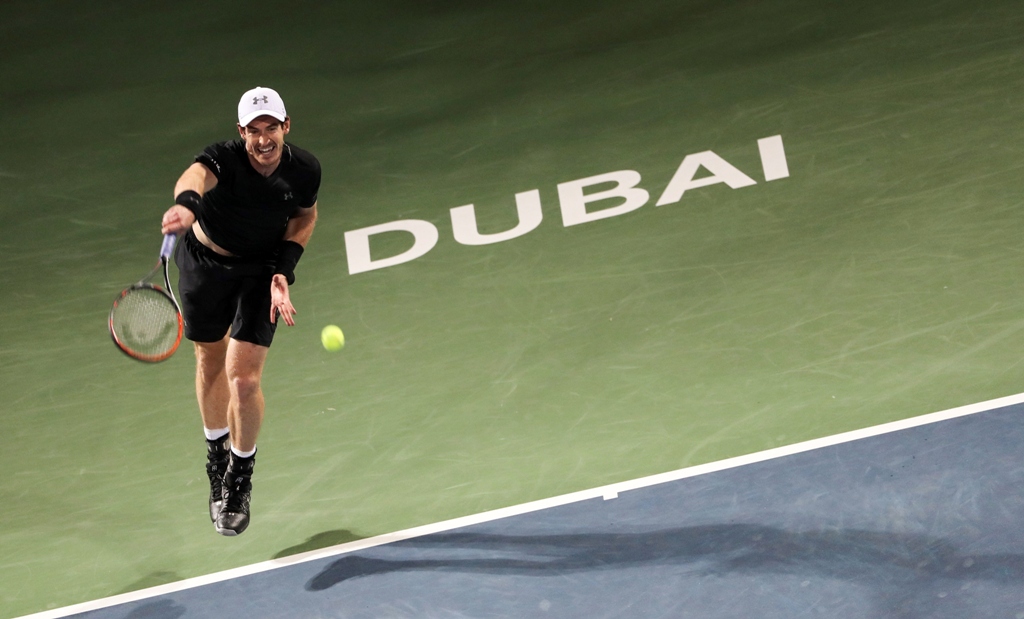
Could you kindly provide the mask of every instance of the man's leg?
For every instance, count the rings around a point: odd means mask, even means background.
[[[261,375],[268,351],[267,347],[232,339],[228,341],[225,369],[229,393],[229,402],[227,419],[232,438],[231,454],[224,480],[224,504],[216,522],[216,528],[222,535],[239,535],[248,526],[251,485],[257,439],[264,415],[264,400],[261,388]]]
[[[228,428],[229,388],[226,367],[226,362],[229,340],[226,335],[223,340],[215,342],[194,342],[196,357],[196,392],[204,427],[209,430]]]
[[[194,342],[196,357],[196,392],[207,441],[207,472],[210,484],[209,508],[211,521],[216,522],[223,503],[223,478],[227,467],[229,438],[227,421],[230,395],[225,367],[228,344],[226,335],[223,340],[211,343],[201,342]]]
[[[264,400],[261,388],[261,376],[268,351],[267,347],[237,340],[230,339],[227,346],[226,373],[230,396],[227,421],[232,435],[232,445],[236,451],[244,453],[255,450],[257,437],[261,427],[264,413]]]

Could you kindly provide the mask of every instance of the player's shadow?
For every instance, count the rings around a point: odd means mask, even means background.
[[[274,555],[272,559],[277,559],[314,550],[325,548],[363,539],[365,538],[356,534],[348,530],[330,530],[316,534],[309,538],[303,543],[283,549]]]
[[[685,527],[654,531],[523,536],[470,533],[437,534],[388,545],[387,554],[409,557],[387,559],[350,554],[333,561],[304,585],[307,591],[321,591],[352,579],[403,571],[470,572],[504,575],[560,576],[579,572],[666,565],[688,566],[691,574],[720,576],[755,573],[815,576],[849,582],[873,590],[892,616],[903,616],[907,609],[924,604],[924,597],[934,598],[934,586],[952,581],[1024,582],[1024,554],[965,554],[944,539],[922,535],[877,532],[851,529],[796,531],[747,523]]]
[[[121,594],[149,588],[182,580],[182,577],[173,572],[167,571],[152,572],[146,575],[127,586],[118,593]]]
[[[135,608],[125,619],[179,619],[187,614],[187,610],[183,607],[170,600],[158,600],[156,601],[144,603]]]
[[[128,605],[130,609],[127,614],[123,615],[123,619],[180,619],[188,613],[187,609],[183,606],[170,599],[156,599],[143,601]],[[84,619],[106,617],[111,617],[109,608],[74,615],[74,619]]]

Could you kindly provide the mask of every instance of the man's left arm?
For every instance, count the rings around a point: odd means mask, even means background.
[[[271,298],[270,319],[273,324],[276,320],[279,313],[288,326],[293,326],[296,311],[290,300],[289,284],[294,282],[294,269],[297,262],[312,235],[317,218],[317,202],[308,208],[301,209],[289,220],[282,241],[282,247],[275,272],[271,284]]]
[[[289,220],[284,236],[282,240],[296,242],[305,248],[313,232],[317,218],[317,204],[316,202],[308,208],[298,209],[298,213]]]

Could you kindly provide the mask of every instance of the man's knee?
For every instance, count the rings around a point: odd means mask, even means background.
[[[267,352],[267,348],[251,343],[231,340],[228,348],[227,361],[226,365],[229,383],[234,394],[243,399],[261,394],[260,387],[263,367]]]
[[[261,379],[259,374],[245,373],[229,376],[229,384],[233,393],[241,400],[244,400],[255,396],[259,394],[261,389]]]

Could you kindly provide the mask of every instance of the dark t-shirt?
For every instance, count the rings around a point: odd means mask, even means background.
[[[269,258],[277,253],[289,220],[299,209],[312,207],[316,203],[321,177],[320,163],[312,154],[291,144],[285,144],[279,166],[269,177],[264,177],[252,167],[245,149],[244,141],[240,139],[211,145],[194,159],[212,171],[218,180],[217,185],[203,196],[199,225],[214,243],[237,256],[249,258]]]

